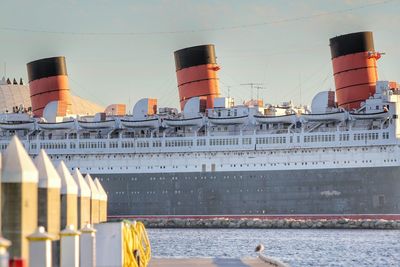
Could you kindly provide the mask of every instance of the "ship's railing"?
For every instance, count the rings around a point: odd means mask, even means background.
[[[45,149],[50,154],[98,154],[121,153],[143,153],[180,152],[197,151],[201,152],[208,151],[233,151],[256,150],[303,148],[338,147],[395,144],[398,142],[396,138],[391,136],[389,130],[375,130],[373,131],[360,131],[342,132],[342,131],[322,133],[321,132],[280,134],[219,136],[176,137],[131,138],[99,139],[81,139],[45,140],[35,139],[31,140],[27,139],[23,141],[26,148],[30,154],[37,154],[40,149]],[[3,150],[7,147],[8,141],[2,140],[0,143],[0,149]]]

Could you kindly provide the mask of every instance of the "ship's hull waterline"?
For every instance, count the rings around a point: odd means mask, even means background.
[[[300,214],[400,214],[400,167],[373,167],[369,168],[348,168],[268,171],[218,172],[118,174],[98,174],[108,194],[109,200],[109,215],[210,215],[262,215],[285,214],[291,215]]]

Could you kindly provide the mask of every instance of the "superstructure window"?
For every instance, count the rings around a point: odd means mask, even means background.
[[[242,141],[243,144],[245,145],[249,145],[253,142],[250,141],[252,141],[251,138],[243,138]]]

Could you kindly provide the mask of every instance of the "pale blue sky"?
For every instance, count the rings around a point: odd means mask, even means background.
[[[292,99],[296,104],[300,102],[300,83],[302,103],[309,103],[316,92],[334,87],[330,59],[329,38],[339,35],[357,31],[370,30],[374,32],[375,48],[387,54],[378,62],[380,79],[400,80],[400,1],[364,0],[310,1],[210,1],[172,0],[154,1],[100,0],[96,1],[72,0],[66,1],[43,0],[37,1],[3,0],[1,4],[0,29],[0,48],[1,77],[3,73],[3,63],[7,62],[7,76],[27,79],[26,63],[39,58],[66,55],[71,89],[73,93],[105,106],[112,103],[125,103],[131,106],[139,99],[145,97],[159,98],[159,106],[178,106],[178,99],[173,52],[184,47],[209,43],[216,44],[217,61],[221,67],[219,75],[222,94],[227,94],[227,87],[231,86],[230,93],[238,103],[250,97],[250,90],[241,83],[263,83],[266,88],[259,93],[266,102],[277,103]]]

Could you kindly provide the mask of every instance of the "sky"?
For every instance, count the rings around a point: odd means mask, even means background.
[[[173,52],[182,48],[204,44],[215,44],[217,61],[221,68],[219,72],[221,95],[233,97],[238,105],[251,97],[252,93],[247,83],[260,83],[259,97],[267,103],[276,104],[290,100],[297,104],[309,104],[316,93],[320,91],[334,89],[329,43],[329,39],[338,35],[361,31],[374,31],[375,50],[386,53],[378,62],[379,79],[400,81],[400,0],[310,0],[306,1],[268,0],[223,0],[219,1],[205,0],[149,0],[145,1],[121,0],[66,0],[62,1],[50,0],[33,1],[3,0],[1,5],[0,28],[0,76],[22,78],[27,82],[26,63],[43,58],[57,56],[66,56],[71,93],[105,106],[114,103],[125,103],[130,111],[135,102],[144,97],[157,98],[159,106],[179,107]],[[258,93],[254,89],[253,97]]]

